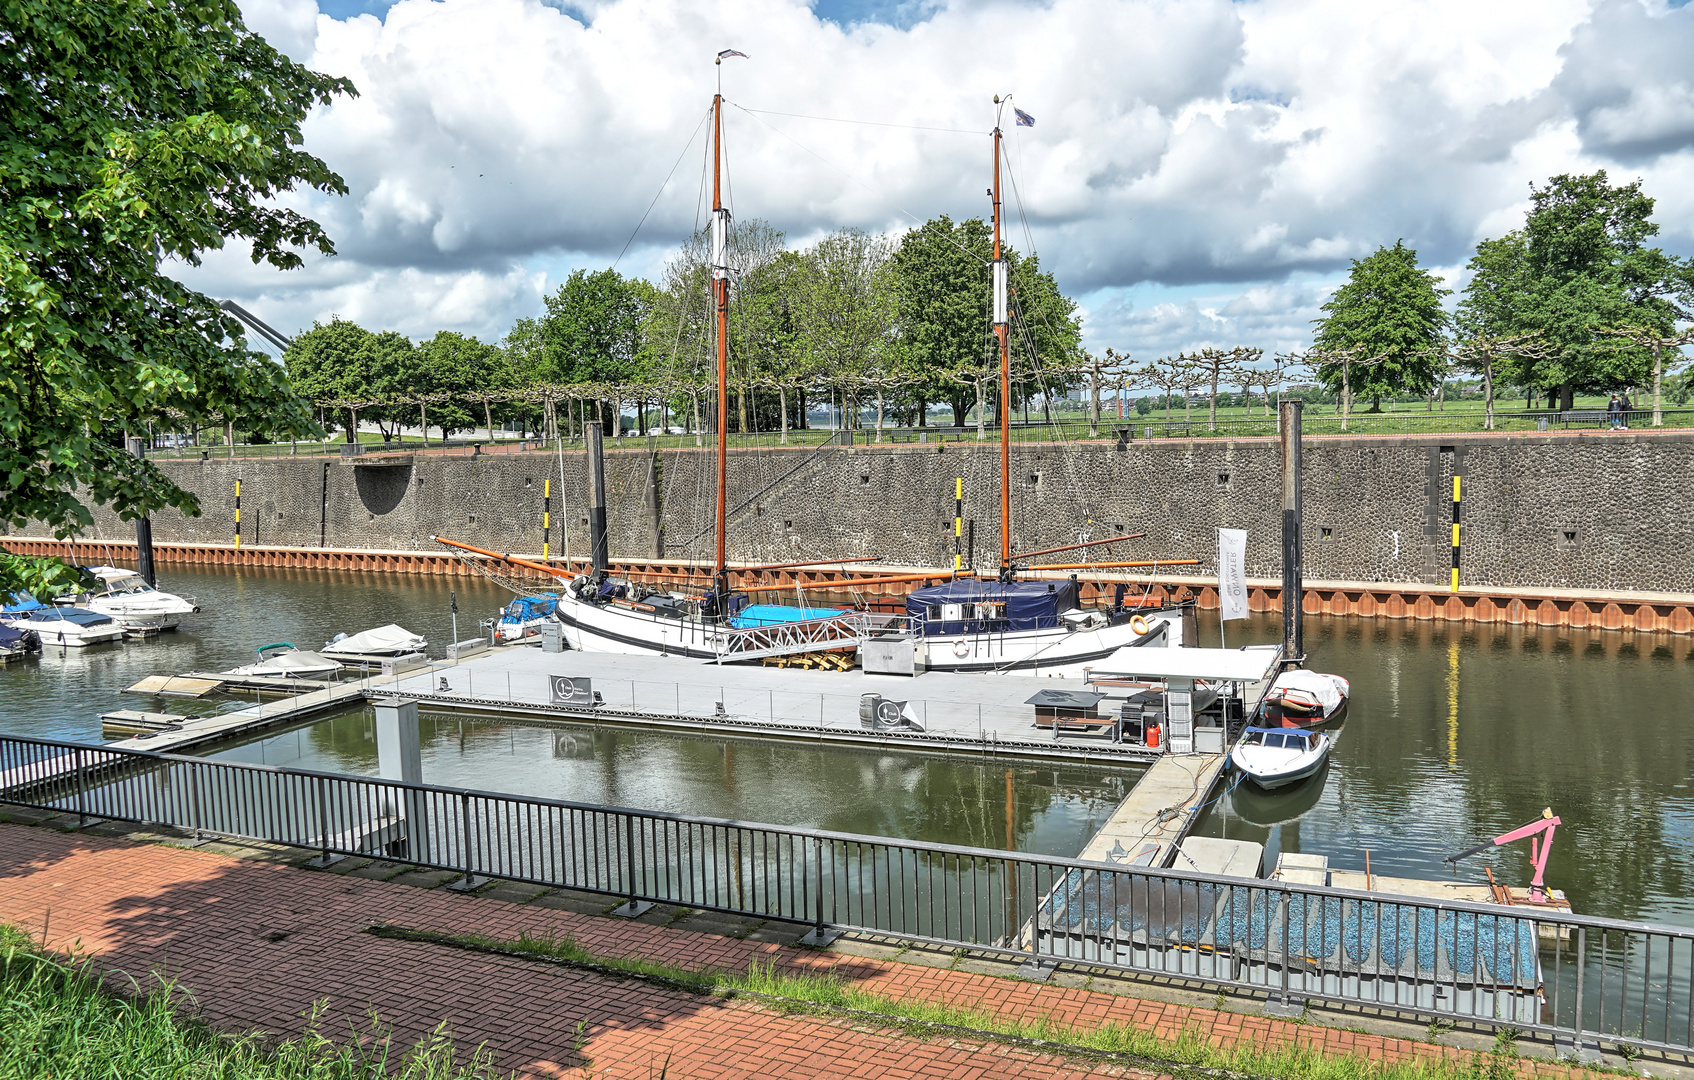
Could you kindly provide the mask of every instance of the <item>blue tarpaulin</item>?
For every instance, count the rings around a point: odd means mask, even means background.
[[[730,625],[739,629],[768,626],[827,618],[845,613],[844,609],[798,607],[782,605],[758,604],[745,607],[730,619]]]
[[[542,594],[537,596],[521,597],[512,601],[504,610],[500,621],[504,623],[515,624],[542,618],[553,613],[557,606],[558,599],[556,594]]]

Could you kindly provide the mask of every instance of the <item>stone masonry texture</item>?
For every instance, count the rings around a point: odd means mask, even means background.
[[[1313,579],[1436,584],[1448,576],[1452,475],[1463,482],[1463,581],[1472,586],[1694,592],[1694,434],[1597,434],[1501,437],[1308,439],[1303,454],[1306,572]],[[582,449],[459,457],[421,454],[393,466],[317,458],[161,460],[161,468],[200,499],[201,517],[161,512],[152,522],[160,542],[231,543],[235,480],[243,480],[243,544],[417,551],[434,549],[432,534],[512,553],[540,551],[543,481],[554,480],[553,553],[560,554],[559,522],[568,529],[571,553],[587,552],[586,462]],[[901,565],[951,566],[954,477],[962,477],[976,566],[998,563],[997,447],[967,439],[959,442],[733,450],[729,462],[730,559],[773,562],[875,555]],[[1013,548],[1026,551],[1130,531],[1148,535],[1113,548],[1113,558],[1199,558],[1195,573],[1214,572],[1217,526],[1248,529],[1247,575],[1280,575],[1279,448],[1273,440],[1137,441],[1015,448],[1013,458]],[[614,559],[711,558],[714,490],[711,448],[654,452],[613,442],[607,452],[610,545]],[[134,527],[99,507],[88,538],[132,539]],[[650,482],[657,476],[661,545],[654,540]]]

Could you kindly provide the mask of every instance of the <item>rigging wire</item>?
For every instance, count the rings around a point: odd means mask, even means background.
[[[710,109],[696,127],[652,200],[612,265],[612,270],[616,268],[625,254],[664,192],[710,114]]]
[[[821,116],[764,109],[752,109],[736,105],[744,111],[755,114],[771,115],[867,126],[875,126],[902,129],[966,134],[979,136],[986,134],[980,130],[926,125],[916,125]]]

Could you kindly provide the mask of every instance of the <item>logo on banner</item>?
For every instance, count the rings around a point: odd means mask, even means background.
[[[1247,530],[1219,528],[1218,532],[1219,544],[1219,582],[1220,616],[1223,621],[1248,618],[1249,612],[1244,567]]]
[[[878,725],[885,728],[903,726],[922,731],[922,727],[915,712],[907,701],[896,701],[884,699],[877,706],[876,718]]]
[[[551,703],[555,705],[572,706],[592,706],[594,698],[591,678],[550,675]]]

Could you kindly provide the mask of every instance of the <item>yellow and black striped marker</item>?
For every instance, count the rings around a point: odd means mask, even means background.
[[[241,545],[241,478],[236,478],[235,483],[234,516],[234,547],[238,550]]]
[[[550,479],[545,479],[544,485],[543,536],[542,553],[544,562],[549,558],[550,550],[549,542],[550,532]]]
[[[962,477],[957,477],[955,481],[955,560],[954,571],[956,575],[962,570]]]
[[[1451,566],[1450,591],[1457,592],[1459,587],[1460,542],[1461,480],[1459,475],[1453,475],[1451,542]]]

